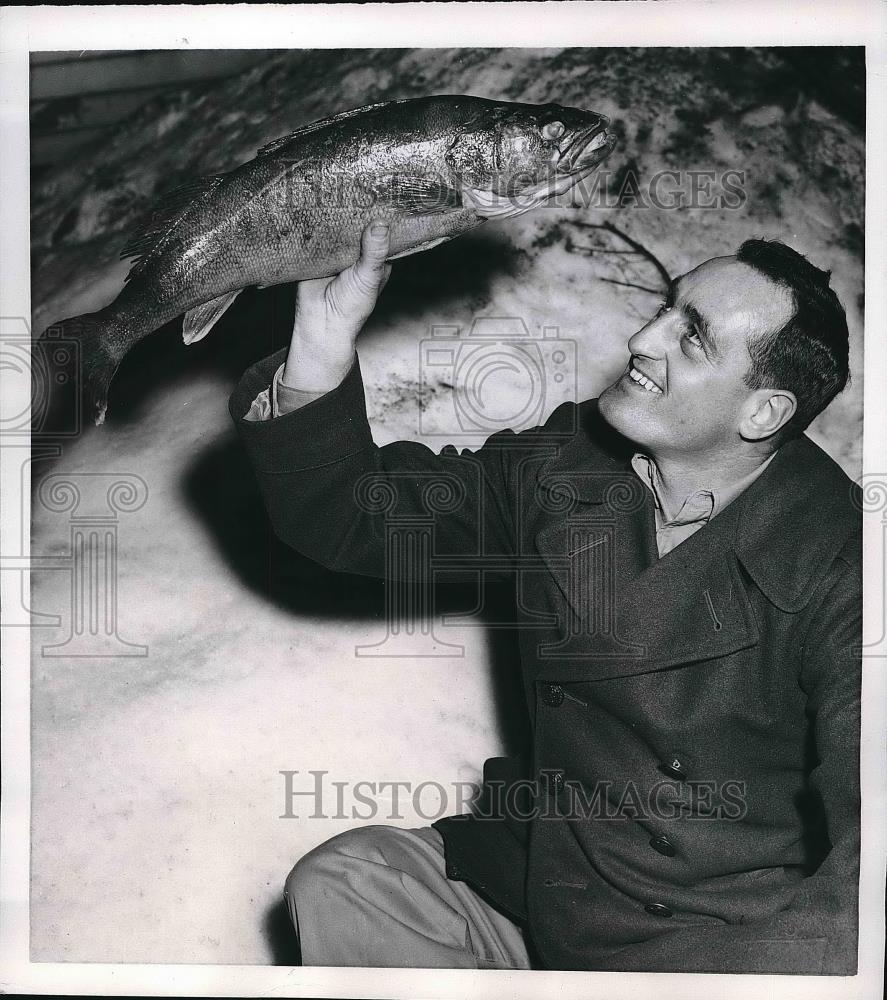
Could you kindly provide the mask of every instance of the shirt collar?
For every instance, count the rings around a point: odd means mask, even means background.
[[[775,456],[775,452],[749,474],[718,490],[700,489],[688,496],[674,515],[665,510],[662,499],[661,480],[658,468],[651,457],[641,452],[636,452],[631,459],[632,467],[642,481],[650,490],[653,495],[657,509],[664,525],[677,525],[708,521],[719,513],[735,499],[760,476]]]

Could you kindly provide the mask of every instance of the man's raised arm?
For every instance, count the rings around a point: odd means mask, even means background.
[[[298,287],[292,344],[248,369],[229,400],[229,410],[254,467],[273,529],[283,542],[331,569],[379,577],[398,575],[387,559],[385,513],[434,518],[435,553],[467,557],[476,566],[477,557],[498,555],[497,568],[486,571],[487,579],[503,575],[503,557],[515,553],[515,505],[520,485],[512,461],[519,436],[510,431],[498,432],[476,452],[448,447],[438,454],[419,442],[396,442],[380,448],[374,443],[367,419],[364,388],[354,343],[389,276],[387,229],[370,226],[363,233],[360,260],[337,276],[300,282]],[[522,451],[533,435],[536,429],[520,434]],[[447,580],[465,576],[447,573]]]

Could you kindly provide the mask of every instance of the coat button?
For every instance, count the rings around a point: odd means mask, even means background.
[[[672,857],[676,855],[676,850],[673,844],[664,836],[655,836],[649,840],[650,846],[659,853],[668,857]]]
[[[565,782],[564,773],[561,771],[547,771],[544,776],[547,780],[547,790],[549,795],[553,797],[560,795],[564,788]]]
[[[673,916],[673,911],[666,905],[659,903],[647,903],[644,908],[646,912],[652,915],[667,918]]]
[[[678,757],[672,757],[660,763],[659,770],[668,776],[679,780],[683,780],[687,777],[684,764]]]
[[[548,706],[552,707],[556,707],[560,706],[564,699],[564,690],[559,684],[553,683],[544,685],[543,694],[543,699]]]

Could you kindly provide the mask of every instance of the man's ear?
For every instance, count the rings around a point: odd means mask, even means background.
[[[748,407],[739,429],[744,440],[763,440],[769,438],[787,424],[796,412],[797,402],[795,395],[787,390],[762,389],[756,391],[749,401]]]

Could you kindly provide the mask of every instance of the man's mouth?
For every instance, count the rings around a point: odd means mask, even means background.
[[[630,364],[627,373],[629,378],[642,388],[651,393],[656,394],[662,394],[663,390],[661,386],[651,378],[640,371],[632,364]]]

